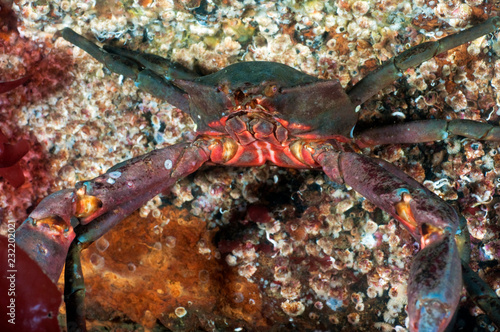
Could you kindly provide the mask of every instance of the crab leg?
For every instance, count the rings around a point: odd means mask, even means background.
[[[500,26],[500,17],[493,17],[476,26],[438,40],[424,43],[411,48],[385,62],[381,67],[370,73],[354,86],[348,93],[351,100],[355,106],[359,105],[377,93],[384,87],[390,84],[401,76],[402,72],[409,68],[414,67],[424,62],[441,53],[478,38],[489,33],[495,32]]]
[[[384,144],[405,143],[416,143],[427,142],[445,139],[450,135],[456,135],[479,140],[500,141],[500,127],[494,126],[490,124],[469,120],[456,119],[451,121],[441,120],[426,120],[416,121],[385,126],[366,130],[356,136],[356,142],[360,147],[364,147]]]
[[[460,260],[454,237],[459,221],[458,215],[452,207],[392,165],[382,160],[373,159],[353,153],[339,153],[326,144],[309,144],[304,150],[321,166],[327,175],[335,181],[347,184],[385,211],[401,222],[421,245],[421,250],[415,257],[411,266],[408,290],[408,309],[411,331],[443,331],[451,320],[458,304],[462,284]],[[349,172],[342,172],[348,168]]]
[[[471,251],[470,244],[470,234],[467,227],[467,221],[462,215],[460,219],[459,229],[455,238],[459,251],[462,263],[462,272],[463,282],[469,296],[486,314],[497,327],[500,327],[500,299],[495,292],[484,280],[480,278],[478,274],[471,269],[469,265]]]
[[[500,300],[493,289],[470,268],[469,265],[462,261],[462,270],[464,285],[469,295],[472,299],[486,314],[497,327],[500,326]]]
[[[52,194],[42,201],[19,228],[16,232],[16,242],[42,269],[52,281],[57,282],[59,276],[65,261],[68,249],[76,234],[73,228],[79,223],[85,225],[91,222],[97,232],[104,232],[139,207],[141,203],[150,199],[159,193],[167,190],[179,179],[195,171],[209,159],[208,142],[200,140],[190,144],[186,143],[174,145],[163,149],[153,151],[146,155],[134,158],[117,165],[110,169],[104,174],[94,179],[77,183],[76,188],[63,190]],[[101,226],[95,219],[101,216],[104,222]]]
[[[119,48],[108,46],[103,49],[87,39],[68,28],[64,28],[54,35],[54,39],[61,37],[87,52],[97,60],[105,65],[109,70],[113,72],[134,80],[137,86],[149,93],[168,102],[186,112],[190,111],[187,95],[179,88],[172,83],[176,79],[187,79],[197,77],[197,75],[178,65],[174,65],[169,61],[156,55],[148,54],[143,54]]]

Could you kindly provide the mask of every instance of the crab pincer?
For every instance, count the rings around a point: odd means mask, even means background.
[[[303,148],[303,153],[308,154],[320,165],[328,176],[337,182],[347,184],[400,222],[420,244],[420,250],[415,256],[411,266],[408,284],[408,310],[411,331],[444,331],[452,319],[459,301],[462,284],[460,257],[454,237],[459,223],[459,217],[453,208],[413,179],[394,166],[382,160],[373,159],[354,153],[347,152],[341,153],[334,150],[327,144],[312,144]]]

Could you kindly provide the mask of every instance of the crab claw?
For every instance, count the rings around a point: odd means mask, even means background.
[[[16,231],[16,245],[23,249],[30,257],[34,261],[38,264],[51,280],[56,283],[63,268],[69,246],[73,240],[75,236],[74,230],[70,223],[71,213],[75,204],[75,195],[72,189],[66,189],[52,194],[43,200],[24,222]]]
[[[448,316],[450,315],[450,310],[445,303],[438,300],[429,300],[425,303],[423,302],[418,305],[418,312],[413,314],[413,315],[416,320],[410,323],[411,328],[409,329],[412,331],[426,331],[430,332],[435,331],[444,331],[449,322]]]
[[[459,221],[456,211],[448,204],[397,168],[385,161],[347,152],[341,154],[324,148],[315,158],[329,177],[336,180],[340,179],[398,220],[421,244],[421,249],[416,255],[411,265],[408,286],[408,314],[410,318],[410,331],[444,331],[451,321],[458,305],[462,285],[461,264],[457,247],[454,237]],[[349,172],[340,172],[348,168]]]
[[[410,276],[408,288],[408,312],[410,319],[410,331],[444,331],[452,319],[460,298],[460,291],[462,283],[461,265],[458,254],[458,250],[453,236],[447,234],[440,239],[429,244],[416,255],[410,271]]]

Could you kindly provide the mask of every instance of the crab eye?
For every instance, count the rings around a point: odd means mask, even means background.
[[[273,84],[272,84],[265,87],[264,93],[267,97],[271,97],[275,96],[278,91],[278,89],[277,85]]]

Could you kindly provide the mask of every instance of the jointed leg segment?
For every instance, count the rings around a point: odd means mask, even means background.
[[[451,121],[441,120],[423,120],[384,126],[369,129],[356,135],[355,139],[358,146],[363,147],[387,144],[422,143],[445,139],[452,135],[461,136],[477,140],[500,141],[500,127],[486,123],[469,120],[456,119]]]
[[[500,17],[492,17],[485,22],[456,34],[450,35],[444,38],[435,41],[423,43],[409,49],[397,56],[387,61],[375,71],[371,72],[353,87],[348,93],[351,100],[355,106],[360,105],[378,92],[383,88],[396,80],[400,76],[402,72],[409,68],[414,67],[424,62],[441,53],[478,38],[489,33],[495,32],[500,26]]]
[[[192,79],[198,76],[179,65],[174,65],[169,61],[153,54],[141,54],[137,52],[109,46],[106,46],[104,49],[68,28],[64,28],[56,33],[54,38],[61,37],[82,49],[88,53],[97,60],[102,63],[112,72],[122,75],[135,81],[136,85],[152,95],[165,100],[186,112],[189,110],[189,106],[188,100],[184,92],[173,84],[174,79]]]

